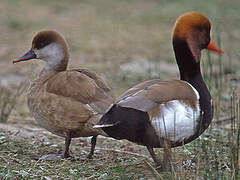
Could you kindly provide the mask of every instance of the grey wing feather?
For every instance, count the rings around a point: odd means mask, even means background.
[[[142,96],[132,96],[130,97],[129,97],[118,102],[117,104],[121,106],[122,107],[126,107],[140,110],[145,112],[157,105],[157,103],[149,99]]]

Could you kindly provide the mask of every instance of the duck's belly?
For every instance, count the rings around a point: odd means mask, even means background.
[[[73,138],[76,137],[82,137],[95,136],[101,134],[100,130],[92,128],[92,126],[95,124],[90,123],[92,122],[80,123],[76,126],[71,126],[70,128],[65,126],[61,123],[56,123],[50,119],[45,116],[44,117],[41,113],[35,112],[36,113],[32,113],[39,126],[40,126],[45,129],[54,134],[62,137],[66,137],[68,135]],[[96,117],[98,120],[99,118],[100,117]],[[91,120],[92,119],[88,120],[91,121]],[[95,118],[95,117],[91,117],[94,118]]]
[[[36,98],[36,95],[34,98],[28,97],[28,105],[31,113],[39,125],[54,134],[65,138],[69,133],[71,137],[84,137],[96,135],[98,134],[97,129],[89,128],[94,125],[92,121],[97,121],[95,115],[88,109],[86,105],[78,102],[74,102],[67,98],[63,97],[57,97],[57,99],[55,95],[49,95],[45,96],[43,95]]]
[[[48,119],[46,115],[44,115],[40,112],[35,112],[37,111],[30,110],[31,113],[38,124],[38,125],[52,133],[62,137],[66,137],[67,134],[66,134],[68,130],[62,127],[61,128],[61,124],[56,125],[55,123],[50,120],[52,119]]]
[[[177,100],[173,100],[165,104],[162,104],[158,105],[155,109],[155,113],[156,111],[159,113],[156,113],[151,116],[151,113],[150,115],[150,119],[151,123],[154,128],[159,139],[166,139],[172,142],[173,143],[178,143],[183,141],[189,138],[195,134],[196,133],[196,129],[198,125],[200,114],[200,109],[199,104],[196,104],[196,107],[193,108],[189,105]]]

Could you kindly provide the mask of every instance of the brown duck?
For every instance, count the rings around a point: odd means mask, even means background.
[[[34,117],[38,124],[52,133],[65,138],[65,150],[63,155],[50,155],[45,158],[63,157],[64,158],[69,157],[69,147],[71,142],[71,138],[84,137],[93,136],[91,140],[91,151],[87,158],[91,158],[94,152],[97,135],[107,135],[100,129],[94,129],[93,126],[100,118],[105,111],[114,101],[111,91],[102,78],[93,72],[85,69],[77,69],[67,70],[66,71],[69,59],[69,53],[67,44],[64,38],[60,34],[55,31],[49,30],[39,32],[33,39],[31,50],[21,57],[14,60],[13,63],[15,63],[32,59],[40,59],[45,61],[46,65],[37,78],[31,82],[30,86],[27,93],[28,105],[31,113]]]
[[[180,80],[161,81],[160,79],[151,80],[141,83],[126,91],[117,101],[102,117],[94,128],[102,128],[108,135],[117,139],[125,139],[146,146],[156,164],[161,165],[164,170],[170,159],[170,148],[183,145],[192,141],[202,134],[208,127],[211,122],[213,115],[213,106],[210,94],[201,74],[200,65],[201,50],[205,49],[214,51],[220,54],[224,53],[220,49],[216,47],[210,39],[210,32],[211,26],[209,21],[203,14],[196,12],[192,12],[184,14],[178,18],[175,24],[172,41],[176,59],[180,73]],[[160,162],[156,157],[153,148],[160,148],[164,147],[164,161]]]

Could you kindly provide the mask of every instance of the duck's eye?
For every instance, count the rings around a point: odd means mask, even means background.
[[[45,43],[43,42],[38,42],[36,45],[36,49],[40,49],[44,47],[45,45]]]
[[[39,45],[41,46],[39,47],[44,47],[45,44],[42,42],[41,41]]]

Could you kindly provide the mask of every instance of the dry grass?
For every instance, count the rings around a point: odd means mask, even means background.
[[[204,76],[213,97],[215,106],[215,112],[214,121],[209,129],[197,140],[185,146],[173,150],[174,161],[178,166],[176,172],[158,175],[152,168],[153,164],[151,160],[144,158],[149,156],[145,148],[126,141],[118,141],[111,139],[100,138],[97,144],[98,148],[93,160],[84,159],[89,150],[89,139],[76,139],[71,146],[74,157],[69,159],[56,162],[37,160],[43,154],[58,152],[63,145],[63,139],[52,135],[44,130],[39,129],[28,112],[25,94],[18,96],[16,105],[8,119],[8,125],[0,123],[0,177],[4,179],[104,179],[154,179],[158,177],[173,179],[237,179],[239,163],[239,124],[240,56],[238,48],[240,37],[239,10],[240,2],[219,0],[194,2],[189,0],[178,1],[134,0],[112,0],[84,1],[72,0],[68,1],[58,0],[49,1],[45,0],[40,1],[16,0],[2,0],[0,4],[0,29],[1,33],[0,40],[0,65],[1,69],[0,74],[0,86],[9,89],[14,93],[21,82],[26,82],[35,77],[44,64],[34,61],[12,65],[11,59],[24,54],[30,47],[32,36],[37,32],[43,29],[56,29],[66,37],[70,47],[71,55],[70,67],[82,67],[91,69],[105,77],[117,96],[133,85],[145,80],[159,77],[163,79],[178,78],[178,73],[171,45],[171,31],[176,18],[183,12],[195,10],[200,11],[210,18],[213,26],[212,33],[213,40],[223,48],[226,53],[220,58],[215,55],[203,53],[202,57]],[[224,117],[234,117],[229,120],[215,123],[215,121]],[[163,155],[160,148],[157,156]]]

